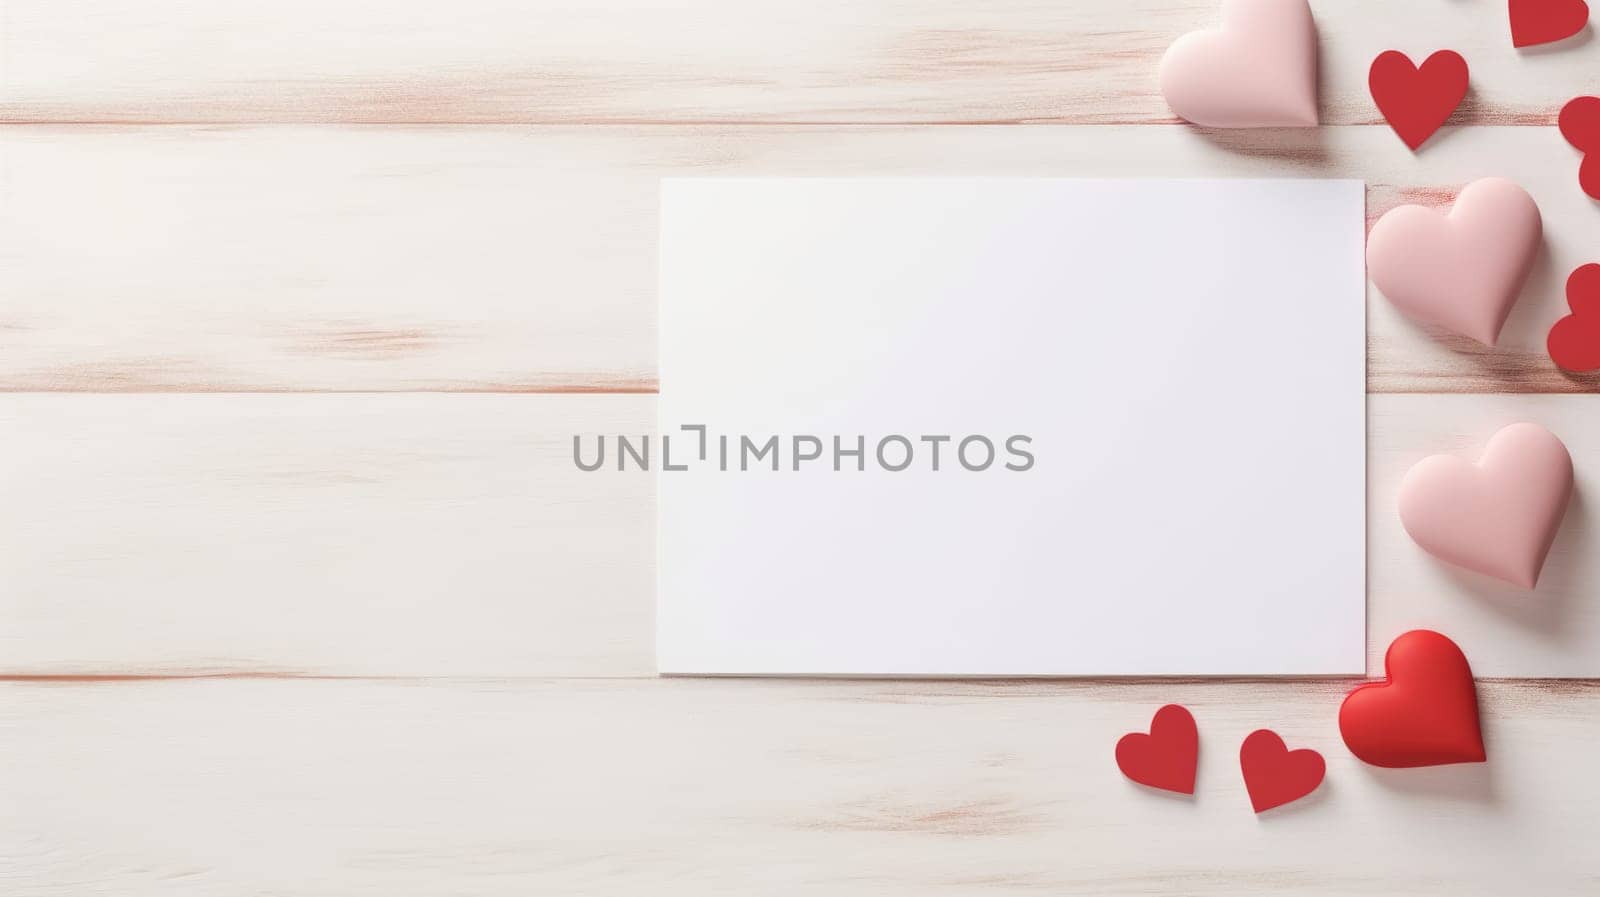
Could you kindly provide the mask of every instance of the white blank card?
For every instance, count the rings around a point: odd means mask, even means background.
[[[1364,205],[1360,182],[1289,180],[679,179],[663,181],[660,250],[660,446],[651,460],[659,485],[658,668],[666,674],[965,676],[1356,674],[1364,672]]]

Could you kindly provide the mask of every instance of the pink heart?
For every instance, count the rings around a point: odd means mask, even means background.
[[[1569,452],[1557,436],[1535,423],[1519,423],[1503,428],[1491,438],[1477,464],[1447,455],[1430,456],[1412,467],[1400,484],[1399,513],[1404,528],[1422,549],[1446,562],[1526,588],[1534,588],[1569,501],[1575,480]]]
[[[1306,0],[1223,0],[1221,29],[1186,33],[1170,46],[1160,66],[1160,88],[1172,112],[1196,125],[1224,128],[1271,127],[1309,127],[1318,125],[1317,96],[1317,39],[1315,23]]]
[[[1390,302],[1410,318],[1442,327],[1493,346],[1526,280],[1542,236],[1542,219],[1536,203],[1523,188],[1504,178],[1484,178],[1465,186],[1448,215],[1417,205],[1400,206],[1383,215],[1374,226],[1367,240],[1367,269],[1374,284]]]

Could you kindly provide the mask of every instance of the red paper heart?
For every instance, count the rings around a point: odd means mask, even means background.
[[[1600,370],[1600,264],[1589,264],[1580,267],[1571,274],[1567,282],[1567,302],[1573,313],[1557,321],[1550,331],[1547,342],[1548,351],[1555,362],[1562,369],[1575,372],[1587,372]]]
[[[1405,768],[1485,761],[1486,755],[1482,742],[1474,681],[1465,656],[1454,642],[1437,632],[1416,629],[1398,636],[1388,649],[1385,661],[1388,681],[1360,686],[1348,695],[1340,708],[1339,725],[1345,744],[1357,758],[1376,767]]]
[[[1131,733],[1123,736],[1116,745],[1115,756],[1119,769],[1131,780],[1154,788],[1193,795],[1198,757],[1198,733],[1194,719],[1186,708],[1173,704],[1161,707],[1153,717],[1149,734]]]
[[[1419,69],[1405,54],[1390,49],[1373,60],[1369,73],[1369,89],[1380,111],[1407,146],[1415,150],[1443,125],[1464,98],[1468,87],[1469,74],[1466,62],[1458,53],[1448,50],[1438,51],[1426,59]]]
[[[1580,187],[1592,198],[1600,201],[1600,97],[1584,96],[1573,99],[1564,106],[1558,118],[1559,130],[1567,141],[1586,155],[1581,164],[1579,175]]]
[[[1251,733],[1240,747],[1240,762],[1246,786],[1254,811],[1259,813],[1302,798],[1316,789],[1325,776],[1325,761],[1318,752],[1308,749],[1289,751],[1281,737],[1271,730],[1262,729]]]
[[[1509,0],[1509,11],[1513,45],[1518,48],[1554,42],[1570,37],[1582,31],[1588,21],[1589,9],[1584,0]]]

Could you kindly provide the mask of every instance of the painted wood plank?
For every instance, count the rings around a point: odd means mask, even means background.
[[[46,121],[640,122],[1171,122],[1157,89],[1158,60],[1177,35],[1219,22],[1216,2],[1133,0],[1123,3],[1064,3],[1018,0],[974,4],[959,0],[849,0],[655,3],[636,0],[471,0],[445,5],[409,0],[286,0],[269,5],[239,0],[8,0],[2,50],[7,60],[0,119]],[[1377,122],[1366,87],[1367,66],[1378,53],[1394,47],[1420,57],[1445,46],[1462,52],[1472,66],[1474,89],[1455,120],[1475,124],[1551,124],[1562,102],[1596,81],[1595,48],[1588,34],[1555,48],[1519,52],[1512,47],[1503,3],[1396,4],[1387,0],[1313,0],[1321,39],[1324,123]]]
[[[0,668],[11,671],[253,672],[382,675],[386,673],[652,675],[654,548],[653,485],[649,478],[583,473],[570,462],[575,432],[644,432],[653,427],[653,397],[353,395],[48,396],[12,395],[0,401],[0,624]]]
[[[504,132],[350,129],[120,129],[0,128],[0,259],[5,259],[6,298],[0,306],[0,380],[6,388],[102,391],[353,390],[641,391],[654,389],[653,263],[654,178],[629,173],[626,141],[589,140],[568,132],[547,143]]]
[[[650,473],[576,470],[571,458],[572,434],[643,434],[654,430],[654,398],[646,396],[0,395],[0,588],[0,675],[178,675],[248,673],[322,676],[653,676],[654,486]],[[1599,528],[1592,515],[1600,452],[1600,396],[1405,396],[1374,396],[1369,402],[1369,669],[1378,671],[1387,641],[1409,628],[1436,628],[1459,640],[1480,675],[1495,677],[1600,677]],[[1394,495],[1403,472],[1425,455],[1451,451],[1472,458],[1495,428],[1523,418],[1542,422],[1566,440],[1577,462],[1579,491],[1536,592],[1528,594],[1449,569],[1415,548],[1394,517]]]
[[[1334,721],[1346,684],[994,684],[667,681],[482,683],[217,681],[0,685],[0,731],[6,754],[0,856],[13,897],[185,897],[458,895],[892,895],[1045,893],[1095,895],[1568,895],[1592,892],[1600,880],[1600,856],[1593,850],[1592,735],[1600,694],[1595,685],[1481,684],[1489,763],[1420,770],[1373,770],[1344,750]],[[1198,794],[1190,800],[1147,791],[1120,778],[1111,758],[1114,741],[1170,700],[1191,706],[1202,732]],[[1259,726],[1325,754],[1330,771],[1313,797],[1258,817],[1252,814],[1237,771],[1237,744]]]
[[[249,127],[0,127],[0,259],[5,259],[7,295],[0,309],[0,389],[103,391],[654,391],[657,179],[674,175],[927,175],[1353,177],[1367,179],[1372,217],[1402,202],[1447,205],[1461,185],[1479,176],[1504,175],[1522,182],[1542,204],[1547,226],[1546,250],[1496,350],[1430,334],[1404,320],[1379,296],[1369,302],[1370,387],[1373,391],[1548,392],[1595,390],[1600,381],[1561,375],[1543,352],[1545,332],[1566,310],[1561,287],[1568,270],[1600,257],[1600,207],[1577,190],[1575,154],[1552,129],[1472,128],[1447,132],[1419,158],[1378,127],[1207,134],[1184,127],[892,128],[583,127]]]

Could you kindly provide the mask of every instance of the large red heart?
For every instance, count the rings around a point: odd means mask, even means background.
[[[1161,707],[1153,717],[1149,733],[1128,733],[1118,741],[1115,751],[1116,761],[1123,774],[1134,781],[1154,788],[1193,795],[1198,757],[1198,733],[1194,719],[1186,708],[1174,704]]]
[[[1589,9],[1584,0],[1509,0],[1510,23],[1514,46],[1518,48],[1554,42],[1573,36],[1582,31],[1588,21]]]
[[[1468,662],[1456,643],[1441,634],[1426,629],[1403,633],[1389,647],[1385,661],[1388,681],[1360,686],[1347,696],[1339,712],[1340,732],[1348,748],[1360,761],[1386,768],[1405,768],[1485,761],[1486,757],[1481,735],[1475,687]]]
[[[1555,363],[1564,370],[1582,372],[1600,370],[1600,264],[1590,264],[1579,267],[1571,274],[1567,282],[1567,302],[1573,313],[1557,321],[1550,331],[1547,342],[1548,350]]]
[[[1369,69],[1369,88],[1379,110],[1408,147],[1415,150],[1443,125],[1464,98],[1468,87],[1469,75],[1467,63],[1458,53],[1448,50],[1438,51],[1426,59],[1419,69],[1405,54],[1391,50],[1378,55]]]
[[[1325,761],[1318,752],[1308,749],[1289,751],[1281,737],[1271,730],[1263,729],[1251,733],[1240,747],[1240,763],[1248,794],[1255,812],[1259,813],[1299,799],[1309,794],[1319,786],[1325,776]]]
[[[1558,120],[1559,129],[1566,140],[1581,152],[1586,154],[1580,166],[1579,179],[1581,188],[1592,198],[1600,201],[1600,97],[1584,96],[1569,101],[1561,110]]]

